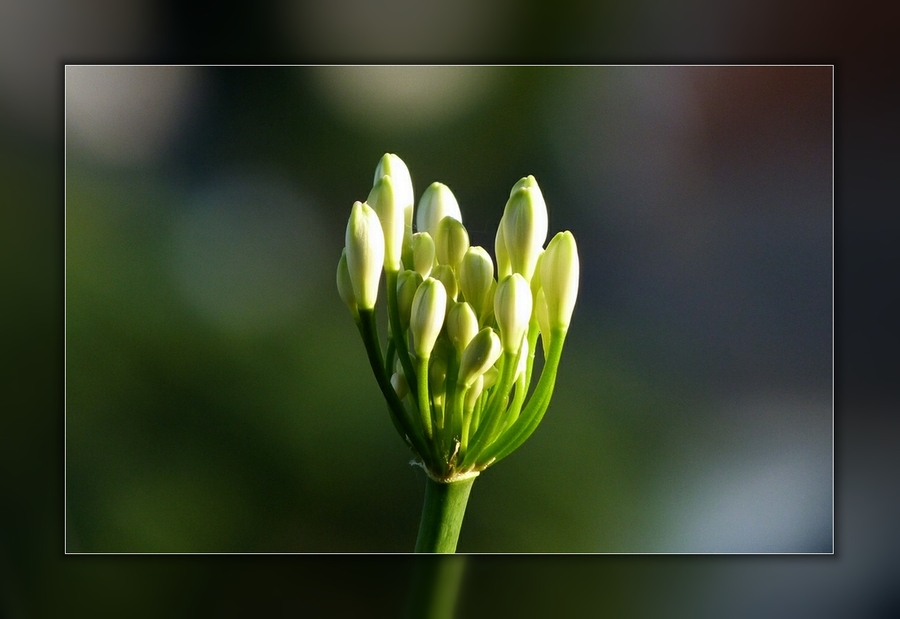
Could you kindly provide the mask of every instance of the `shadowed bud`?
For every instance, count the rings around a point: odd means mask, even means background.
[[[345,236],[345,245],[348,270],[354,295],[359,309],[372,309],[375,305],[384,257],[384,237],[377,214],[365,203],[355,202],[352,208]]]
[[[535,312],[537,316],[539,328],[541,336],[542,346],[545,354],[549,351],[549,347],[551,332],[546,297],[543,288],[538,290],[535,300]]]
[[[489,389],[495,385],[499,379],[499,370],[495,365],[486,370],[483,375],[484,383],[484,389]]]
[[[494,299],[494,312],[499,328],[504,351],[509,352],[516,352],[520,347],[524,335],[528,328],[532,310],[532,299],[529,284],[519,272],[506,277],[498,284]]]
[[[432,277],[440,280],[443,284],[449,300],[456,300],[458,296],[459,287],[453,268],[447,265],[437,265],[432,271]]]
[[[469,303],[463,302],[454,304],[447,314],[446,321],[446,330],[451,343],[456,349],[457,353],[461,355],[470,341],[478,333],[478,320],[474,311]]]
[[[455,268],[459,265],[470,245],[468,232],[460,221],[448,216],[444,218],[439,222],[434,240],[438,262]]]
[[[411,248],[412,247],[414,269],[424,278],[429,276],[434,265],[435,259],[435,245],[431,235],[426,232],[418,232],[412,236]]]
[[[504,222],[502,217],[495,236],[495,253],[497,261],[497,276],[498,280],[502,279],[512,273],[512,270],[505,241],[503,234]]]
[[[548,218],[545,204],[538,188],[534,185],[521,187],[513,192],[506,206],[501,222],[503,240],[512,272],[519,273],[529,282],[533,274],[537,260],[547,236]]]
[[[414,352],[419,359],[428,359],[442,327],[446,310],[447,300],[447,295],[443,284],[436,279],[428,277],[418,288],[414,297],[411,311],[410,326],[414,341]]]
[[[443,399],[446,389],[447,362],[441,354],[435,354],[431,359],[428,370],[429,389],[433,399]]]
[[[358,320],[358,312],[356,299],[354,294],[347,264],[346,248],[342,252],[337,271],[337,285],[340,297],[350,310],[355,320]]]
[[[570,231],[557,233],[548,245],[543,258],[541,268],[542,288],[545,294],[547,306],[549,324],[551,328],[568,328],[576,300],[579,282],[579,261],[575,239]]]
[[[390,382],[399,399],[402,400],[409,392],[409,387],[405,376],[401,373],[394,373],[391,377]]]
[[[412,304],[416,291],[424,279],[418,272],[407,270],[399,274],[397,284],[397,292],[398,310],[400,318],[401,326],[404,330],[408,328]]]
[[[375,184],[369,194],[367,201],[369,205],[377,214],[384,233],[385,243],[384,270],[388,272],[395,272],[400,270],[404,231],[404,214],[402,206],[397,198],[393,182],[390,176],[382,176]]]
[[[436,182],[430,185],[420,199],[416,216],[416,226],[418,232],[427,232],[435,238],[438,225],[443,218],[449,216],[461,222],[462,218],[459,206],[455,197],[449,188],[444,184]]]
[[[469,411],[473,410],[476,404],[478,399],[484,390],[484,379],[483,375],[479,375],[468,389],[465,395],[465,409]]]
[[[502,351],[500,339],[491,327],[485,327],[472,339],[464,351],[460,363],[458,377],[458,383],[467,388],[471,386],[475,380],[493,366],[499,357]]]
[[[466,301],[470,303],[477,316],[483,316],[486,305],[492,305],[491,288],[493,281],[493,264],[490,256],[486,250],[479,246],[469,248],[462,260],[459,272],[459,281],[460,289]]]
[[[392,180],[396,199],[404,214],[404,238],[411,237],[414,202],[414,191],[409,171],[405,163],[396,154],[384,154],[377,166],[373,183],[377,183],[384,175],[390,176]]]

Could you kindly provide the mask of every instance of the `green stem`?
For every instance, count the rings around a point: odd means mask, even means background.
[[[453,619],[460,595],[467,557],[460,555],[436,555],[432,556],[419,556],[415,558],[413,577],[405,615],[406,619]]]
[[[428,476],[426,483],[425,498],[415,552],[420,553],[455,553],[460,531],[469,495],[476,476],[468,478],[447,483],[437,481]]]

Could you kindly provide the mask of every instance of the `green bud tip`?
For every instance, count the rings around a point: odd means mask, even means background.
[[[348,270],[353,292],[359,309],[371,309],[375,306],[384,257],[384,237],[378,217],[374,210],[365,203],[355,202],[352,208],[345,236],[345,247]]]

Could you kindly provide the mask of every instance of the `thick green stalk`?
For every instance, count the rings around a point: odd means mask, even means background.
[[[437,481],[428,476],[426,483],[425,498],[415,552],[420,553],[455,553],[460,531],[469,495],[476,476],[468,478],[447,483]]]
[[[460,595],[467,557],[459,555],[416,556],[410,593],[406,610],[405,619],[453,619]]]

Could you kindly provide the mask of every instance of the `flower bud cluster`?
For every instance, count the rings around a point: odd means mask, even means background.
[[[486,248],[471,245],[457,199],[449,187],[435,181],[424,191],[414,212],[414,192],[408,168],[398,156],[386,153],[377,166],[373,184],[366,202],[356,202],[352,207],[337,274],[338,291],[361,330],[375,372],[401,433],[431,476],[444,482],[480,472],[494,461],[481,458],[523,434],[527,419],[542,415],[548,403],[562,342],[569,327],[577,295],[579,275],[578,250],[571,232],[560,232],[547,242],[548,220],[546,203],[534,176],[526,176],[513,185],[495,236],[496,266]],[[378,331],[373,325],[383,271],[390,340],[385,348],[377,343]],[[531,386],[537,338],[541,337],[545,374],[550,366],[554,375]],[[556,348],[550,347],[554,338],[560,338]]]

